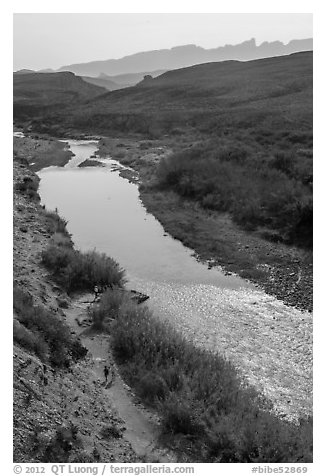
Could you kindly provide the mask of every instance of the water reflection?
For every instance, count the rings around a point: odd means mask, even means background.
[[[216,268],[209,271],[207,266],[196,261],[189,250],[178,241],[167,235],[161,225],[152,215],[147,213],[139,199],[138,187],[120,176],[116,168],[117,162],[109,159],[103,161],[105,167],[78,168],[78,164],[93,155],[97,148],[96,143],[87,141],[69,141],[71,149],[75,155],[64,168],[50,167],[39,172],[40,181],[40,193],[43,203],[50,209],[57,208],[60,214],[68,220],[68,231],[72,233],[75,246],[82,250],[96,249],[113,257],[126,269],[130,280],[141,278],[159,282],[200,283],[213,284],[220,287],[234,288],[251,286],[245,281],[235,276],[226,276]]]

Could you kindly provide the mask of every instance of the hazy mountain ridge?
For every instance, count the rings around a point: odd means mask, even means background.
[[[104,73],[100,73],[98,77],[81,76],[84,81],[103,87],[110,91],[121,89],[133,86],[141,82],[146,75],[149,75],[153,77],[156,77],[166,72],[166,70],[156,70],[158,71],[143,72],[137,73],[133,73],[111,76],[107,75]]]
[[[86,82],[105,89],[111,91],[119,89],[123,86],[113,81],[107,77],[108,78],[102,77],[100,77],[100,76],[96,78],[87,76],[81,76],[82,80]]]
[[[64,66],[58,69],[58,71],[71,71],[79,75],[90,76],[97,76],[102,73],[110,76],[131,73],[140,73],[144,71],[167,70],[180,68],[202,63],[229,60],[236,60],[245,61],[267,57],[286,55],[296,52],[313,50],[313,45],[312,37],[307,39],[293,40],[286,44],[279,41],[267,42],[257,45],[255,38],[236,45],[227,45],[211,49],[207,49],[194,45],[177,46],[170,49],[165,49],[141,52],[118,59],[113,59],[73,64]]]
[[[35,73],[36,71],[29,69],[22,69],[14,72],[15,75],[28,74]]]

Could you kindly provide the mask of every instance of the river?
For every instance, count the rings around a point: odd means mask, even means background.
[[[68,140],[69,147],[75,155],[65,167],[49,167],[39,172],[41,202],[49,209],[58,209],[59,214],[68,221],[68,230],[71,234],[76,248],[83,251],[95,249],[112,257],[125,269],[129,287],[148,294],[150,298],[147,303],[157,317],[169,321],[197,345],[214,352],[218,351],[233,362],[243,377],[270,398],[279,414],[292,418],[312,413],[312,315],[287,306],[239,277],[225,274],[217,268],[209,269],[207,265],[197,261],[190,250],[166,233],[161,225],[152,215],[147,213],[139,198],[138,186],[119,175],[120,164],[109,158],[99,159],[104,167],[77,167],[80,163],[94,155],[97,148],[97,141],[82,141]]]

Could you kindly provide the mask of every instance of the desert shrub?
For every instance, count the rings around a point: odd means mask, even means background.
[[[42,262],[49,270],[53,272],[55,278],[64,288],[69,293],[76,291],[89,290],[93,290],[95,285],[104,286],[114,286],[121,287],[124,282],[124,272],[114,260],[104,254],[100,254],[94,251],[83,253],[73,249],[65,247],[50,245],[47,249],[42,252]]]
[[[16,342],[20,341],[24,347],[28,347],[36,352],[42,360],[48,360],[53,366],[62,367],[69,367],[71,359],[76,360],[85,356],[87,351],[81,344],[77,338],[73,336],[67,324],[56,315],[46,310],[42,307],[34,305],[32,297],[14,285],[13,305],[17,314],[17,318],[22,327],[26,329],[26,332],[19,327],[16,331]]]
[[[66,234],[64,234],[60,232],[55,232],[51,237],[51,243],[52,243],[56,246],[71,247],[72,245],[71,239],[69,235],[65,233]]]
[[[118,288],[114,289],[108,289],[102,294],[100,302],[93,305],[91,311],[91,315],[93,323],[93,327],[96,329],[101,330],[107,329],[107,327],[111,320],[116,318],[123,303],[129,300],[124,290]]]
[[[56,275],[57,275],[68,266],[69,263],[73,260],[75,253],[72,249],[62,249],[58,246],[52,245],[47,248],[46,250],[42,252],[42,263]]]
[[[64,426],[62,425],[58,427],[54,435],[48,444],[47,444],[42,453],[43,453],[40,457],[41,461],[45,463],[54,462],[67,462],[70,460],[70,456],[73,451],[80,451],[81,443],[78,437],[78,429],[75,425],[71,423],[70,426]]]
[[[121,159],[125,157],[125,152],[123,151],[117,151],[114,153],[114,157],[118,159]]]
[[[300,244],[303,246],[307,246],[312,249],[313,243],[313,206],[312,199],[308,199],[304,202],[302,202],[298,205],[295,225],[291,228],[290,232],[290,241],[292,241]]]
[[[311,177],[311,159],[299,160],[293,152],[276,152],[272,159],[265,157],[251,145],[241,146],[230,143],[225,138],[219,141],[209,141],[181,151],[162,159],[157,169],[157,182],[159,187],[172,190],[181,196],[197,202],[204,208],[229,212],[237,224],[248,230],[254,230],[260,227],[268,228],[277,233],[281,241],[307,247],[312,245],[312,229],[309,223],[307,202],[312,202]],[[272,142],[276,139],[272,132],[264,131],[263,137],[268,137]],[[296,231],[299,221],[302,232],[301,237]]]
[[[120,428],[115,425],[111,424],[113,425],[106,425],[101,428],[100,432],[102,437],[108,440],[109,440],[112,438],[121,438],[122,436],[122,432]]]
[[[33,332],[28,329],[16,319],[14,319],[13,326],[13,338],[15,342],[29,351],[35,353],[43,361],[47,360],[49,351],[47,344],[41,334],[37,332]]]
[[[52,234],[59,233],[64,235],[68,235],[68,233],[66,227],[68,222],[63,218],[58,215],[57,211],[54,211],[44,210],[43,213],[46,219],[47,227],[47,231]]]
[[[158,400],[163,400],[167,397],[168,393],[168,387],[165,379],[161,376],[153,372],[146,372],[140,380],[137,385],[138,393],[143,400],[150,404]]]
[[[143,150],[147,149],[153,146],[153,143],[150,141],[140,141],[139,143],[139,147],[142,151]]]
[[[187,341],[168,324],[155,319],[146,307],[139,307],[132,303],[123,303],[116,318],[110,328],[113,350],[124,376],[142,398],[160,412],[165,431],[184,441],[188,441],[183,448],[196,448],[196,456],[191,456],[202,461],[241,462],[309,462],[312,458],[312,421],[303,421],[298,425],[281,420],[270,412],[271,405],[252,388],[243,386],[233,366],[218,354],[213,354],[195,347]]]
[[[203,426],[196,417],[194,407],[193,409],[189,400],[184,401],[183,398],[172,394],[161,406],[163,415],[162,422],[167,431],[173,433],[180,433],[186,435],[199,435],[203,433]]]
[[[25,195],[29,198],[33,200],[38,201],[40,198],[38,193],[37,192],[38,188],[39,180],[37,176],[33,177],[33,178],[29,176],[25,176],[22,181],[16,183],[15,186],[15,190]]]
[[[270,163],[271,167],[272,167],[291,176],[291,172],[293,169],[293,167],[295,160],[292,153],[286,152],[277,152],[274,157]]]

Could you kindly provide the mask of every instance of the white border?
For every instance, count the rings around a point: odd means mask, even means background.
[[[11,324],[12,320],[11,300],[12,284],[12,204],[12,169],[11,165],[12,147],[12,13],[27,13],[105,13],[242,13],[314,13],[314,162],[315,192],[314,196],[315,226],[315,276],[314,297],[315,306],[314,359],[315,400],[314,411],[315,417],[314,464],[309,466],[309,474],[326,474],[322,467],[324,454],[325,392],[325,368],[321,354],[324,347],[325,332],[324,289],[322,277],[324,273],[325,257],[323,242],[323,223],[325,219],[322,190],[325,186],[325,146],[323,125],[325,112],[325,65],[326,61],[325,50],[326,42],[324,36],[326,21],[322,2],[290,1],[274,1],[269,4],[255,1],[237,2],[227,2],[223,5],[206,1],[187,3],[168,0],[160,4],[148,1],[110,3],[102,1],[83,2],[59,1],[54,3],[37,1],[16,1],[2,7],[1,24],[2,65],[1,80],[2,104],[6,105],[1,108],[1,129],[5,146],[2,155],[1,187],[2,237],[1,257],[2,325],[4,329],[1,359],[2,364],[1,368],[2,384],[1,401],[2,419],[1,446],[8,471],[3,474],[12,474],[12,431],[11,426],[12,390],[12,365],[10,364],[12,356]],[[225,465],[200,465],[201,470],[195,473],[201,475],[203,466],[208,474],[250,474],[250,465],[229,464]]]

